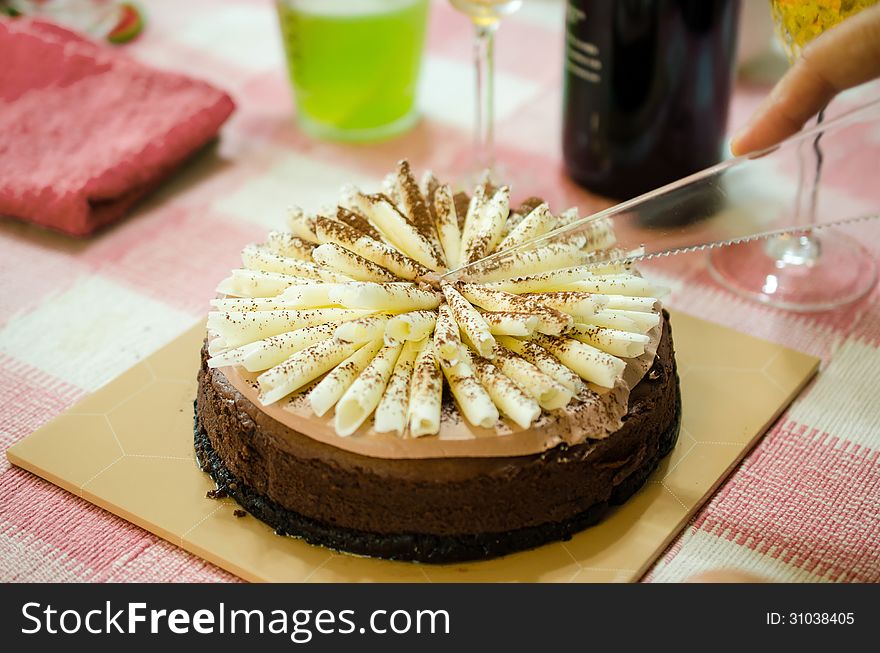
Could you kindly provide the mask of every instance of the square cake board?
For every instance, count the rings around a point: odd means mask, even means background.
[[[817,371],[819,359],[680,313],[673,312],[671,319],[684,404],[679,443],[642,488],[623,505],[610,510],[602,521],[567,540],[490,561],[437,565],[384,561],[338,553],[289,537],[282,537],[252,516],[236,517],[237,504],[231,499],[207,499],[206,494],[215,485],[197,466],[193,449],[193,403],[204,324],[197,325],[7,451],[9,461],[249,581],[411,581],[422,582],[467,581],[628,582],[637,580]]]

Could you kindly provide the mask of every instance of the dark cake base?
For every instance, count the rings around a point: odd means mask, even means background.
[[[217,496],[230,496],[254,516],[274,528],[277,534],[298,537],[311,544],[323,546],[333,550],[386,559],[435,563],[448,563],[488,559],[536,547],[549,542],[571,539],[572,535],[598,522],[611,506],[622,504],[641,488],[662,459],[672,450],[678,438],[681,411],[680,398],[677,403],[673,422],[660,438],[656,455],[646,460],[615,487],[609,499],[595,504],[570,519],[499,533],[444,536],[416,533],[380,534],[338,527],[312,519],[285,508],[254,490],[233,475],[213,448],[207,435],[201,427],[196,412],[194,434],[196,456],[201,468],[209,474],[217,485]]]

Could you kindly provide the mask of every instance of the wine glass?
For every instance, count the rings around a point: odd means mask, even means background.
[[[541,273],[552,268],[534,267],[541,258],[532,250],[544,250],[550,263],[561,248],[576,256],[580,265],[592,266],[600,277],[606,270],[625,269],[628,259],[639,258],[639,268],[649,280],[655,272],[665,277],[669,252],[688,252],[728,243],[720,252],[749,246],[731,243],[765,242],[774,235],[804,233],[800,226],[792,222],[791,212],[800,189],[780,178],[780,170],[796,170],[805,143],[809,148],[819,135],[826,155],[825,170],[828,178],[839,179],[857,169],[869,169],[877,164],[875,152],[863,146],[880,131],[880,95],[816,126],[810,127],[759,153],[732,158],[601,211],[566,224],[516,246],[498,251],[478,261],[445,274],[451,280],[498,280],[505,273],[517,274],[525,265]],[[824,237],[830,230],[844,227],[868,239],[880,223],[880,185],[864,178],[857,201],[842,201],[828,192],[820,197],[816,207],[814,228]],[[579,250],[579,243],[602,242],[613,224],[613,247],[599,251]],[[828,280],[837,290],[853,280],[842,275]],[[555,279],[547,289],[566,290],[569,281]],[[770,275],[763,280],[769,287],[776,279]],[[827,289],[816,286],[815,291],[821,295]]]
[[[877,280],[877,265],[872,255],[854,240],[843,234],[826,231],[820,235],[815,232],[776,237],[765,242],[756,242],[712,251],[710,255],[709,266],[714,278],[727,288],[747,297],[778,308],[800,311],[829,310],[855,301],[869,292]],[[843,3],[830,3],[819,0],[769,0],[777,33],[790,63],[794,62],[809,41],[853,14],[877,2],[877,0],[855,0]],[[792,208],[795,220],[804,225],[816,224],[816,214],[823,164],[822,131],[817,131],[816,137],[800,144],[798,190]],[[825,108],[817,115],[816,126],[821,125],[825,114]]]
[[[485,170],[493,171],[495,164],[494,141],[494,36],[501,18],[518,10],[522,4],[522,0],[449,0],[454,8],[466,14],[471,20],[475,28],[474,54],[476,70],[475,157],[476,171]]]

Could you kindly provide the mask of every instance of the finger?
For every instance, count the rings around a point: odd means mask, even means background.
[[[765,583],[769,582],[767,578],[735,569],[713,569],[698,573],[686,579],[686,583]]]
[[[736,155],[767,148],[799,131],[807,121],[826,105],[837,93],[880,76],[880,4],[864,10],[833,28],[810,43],[792,67],[777,84],[746,125],[731,141],[731,151]]]

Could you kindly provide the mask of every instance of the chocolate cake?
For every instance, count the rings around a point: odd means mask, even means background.
[[[278,532],[341,551],[393,559],[438,563],[483,559],[564,539],[598,521],[609,506],[626,501],[672,448],[679,432],[680,400],[669,317],[655,297],[661,292],[614,256],[614,233],[607,221],[582,222],[573,210],[557,216],[534,197],[511,212],[506,188],[483,182],[465,202],[428,174],[418,186],[404,161],[377,195],[346,189],[338,209],[311,216],[294,209],[287,232],[272,232],[265,244],[244,249],[244,267],[222,282],[209,319],[195,406],[195,443],[198,461],[224,493]]]

